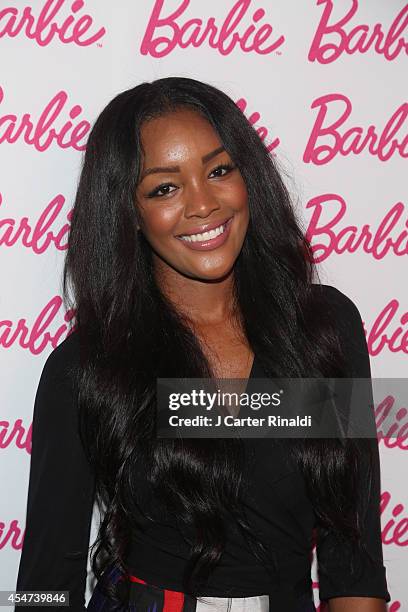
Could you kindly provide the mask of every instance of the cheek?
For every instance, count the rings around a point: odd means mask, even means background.
[[[169,208],[158,208],[150,210],[143,215],[146,231],[157,236],[168,234],[177,223],[178,215],[176,210]]]
[[[244,182],[240,181],[231,192],[230,197],[231,201],[237,209],[244,210],[248,208],[248,196],[246,186]]]

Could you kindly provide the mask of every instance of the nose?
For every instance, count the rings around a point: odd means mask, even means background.
[[[209,216],[213,211],[220,209],[221,205],[217,198],[208,186],[199,181],[191,183],[185,193],[186,199],[184,214],[186,218],[195,217],[195,216],[205,218]]]

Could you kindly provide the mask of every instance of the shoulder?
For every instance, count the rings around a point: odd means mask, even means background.
[[[53,383],[60,382],[73,383],[80,364],[79,333],[75,330],[68,335],[58,346],[51,351],[44,364],[41,376],[41,382]]]
[[[349,311],[358,311],[357,307],[353,300],[348,296],[337,288],[333,286],[324,284],[312,284],[313,293],[316,295],[321,295],[327,300],[335,307],[345,308]]]
[[[343,353],[349,365],[352,376],[359,377],[370,377],[371,373],[368,350],[363,321],[359,309],[352,299],[341,291],[333,286],[321,284],[312,285],[314,294],[317,298],[319,303],[319,307],[327,309],[326,315],[330,318],[331,322],[337,333]]]
[[[362,326],[362,320],[360,312],[357,306],[351,298],[335,287],[323,284],[313,284],[312,287],[314,296],[320,298],[321,302],[327,305],[330,310],[330,313],[342,327],[345,327],[352,330],[359,330]]]
[[[48,447],[46,441],[48,437],[55,434],[57,439],[61,439],[61,432],[64,432],[64,439],[71,438],[76,435],[76,414],[79,366],[79,343],[77,333],[71,333],[49,354],[43,366],[35,397],[33,416],[33,439],[40,440],[40,445],[45,444],[44,448]]]

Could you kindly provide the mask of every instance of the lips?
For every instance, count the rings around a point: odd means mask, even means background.
[[[208,233],[215,233],[216,235],[212,237],[200,239],[196,236],[191,236],[191,235],[179,238],[178,239],[184,247],[196,251],[208,251],[216,249],[220,247],[226,243],[230,234],[231,226],[233,222],[233,217],[231,217],[226,223],[221,225],[222,229],[218,230],[212,230]]]
[[[206,232],[218,228],[228,222],[231,217],[227,217],[222,220],[216,221],[192,228],[188,231],[182,233],[176,236],[179,238],[183,236],[190,236],[196,234],[201,234]]]

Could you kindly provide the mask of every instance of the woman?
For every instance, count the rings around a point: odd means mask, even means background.
[[[314,611],[310,574],[312,537],[316,535],[321,599],[328,600],[330,612],[379,612],[389,600],[380,539],[378,447],[375,440],[297,439],[162,439],[155,437],[155,393],[157,377],[207,377],[251,379],[258,377],[370,377],[369,360],[360,315],[351,300],[334,288],[316,283],[310,249],[295,217],[288,195],[275,163],[256,132],[228,95],[211,86],[192,79],[171,77],[142,84],[115,97],[100,114],[90,135],[74,208],[64,278],[66,305],[76,307],[77,328],[47,358],[36,397],[26,531],[17,587],[70,590],[71,608],[83,610],[92,503],[97,500],[102,519],[91,566],[98,581],[87,610],[153,610]]]

